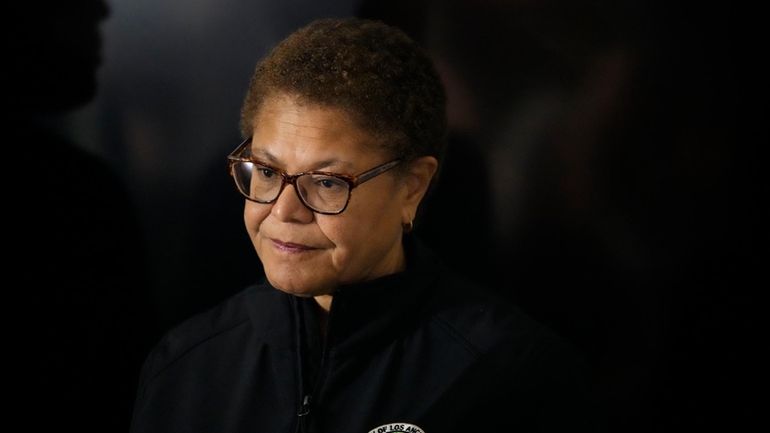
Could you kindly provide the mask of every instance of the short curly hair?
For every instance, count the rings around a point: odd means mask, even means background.
[[[374,135],[393,156],[409,160],[421,156],[430,155],[441,159],[446,138],[446,96],[437,72],[427,55],[402,31],[379,22],[354,18],[317,20],[296,31],[281,42],[257,65],[242,107],[240,127],[244,137],[251,135],[258,110],[268,97],[284,94],[298,97],[305,102],[342,109],[349,113],[360,127]]]

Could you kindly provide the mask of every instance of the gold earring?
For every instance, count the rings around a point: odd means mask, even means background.
[[[408,223],[402,223],[403,232],[406,233],[411,233],[414,227],[413,221],[410,220]]]

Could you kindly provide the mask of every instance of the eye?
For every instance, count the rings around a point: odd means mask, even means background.
[[[269,168],[264,166],[258,165],[256,165],[255,168],[256,172],[258,173],[260,177],[268,179],[274,177],[276,174],[275,170]]]
[[[324,177],[316,179],[316,184],[321,187],[326,189],[330,189],[341,188],[345,186],[345,182],[339,179],[331,177]]]
[[[329,188],[333,187],[336,185],[333,180],[328,179],[324,179],[319,182],[322,187]]]

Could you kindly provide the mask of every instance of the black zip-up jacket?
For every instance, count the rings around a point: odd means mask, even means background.
[[[591,409],[578,357],[558,338],[518,310],[495,299],[471,283],[457,278],[423,247],[410,241],[407,253],[407,271],[352,286],[343,287],[336,291],[323,338],[314,299],[293,297],[265,284],[251,287],[209,311],[191,319],[167,334],[148,356],[142,371],[132,424],[132,433],[178,432],[321,433],[415,432],[440,433],[479,432],[590,431]]]

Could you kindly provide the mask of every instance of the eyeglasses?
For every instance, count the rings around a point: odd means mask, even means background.
[[[250,154],[251,137],[243,141],[228,157],[228,169],[236,184],[238,191],[248,200],[259,203],[268,204],[275,202],[287,184],[292,185],[301,201],[306,207],[317,213],[329,215],[339,214],[345,210],[350,200],[351,192],[357,186],[391,169],[400,163],[401,159],[392,160],[356,175],[349,175],[320,171],[309,171],[291,175],[254,158]]]

